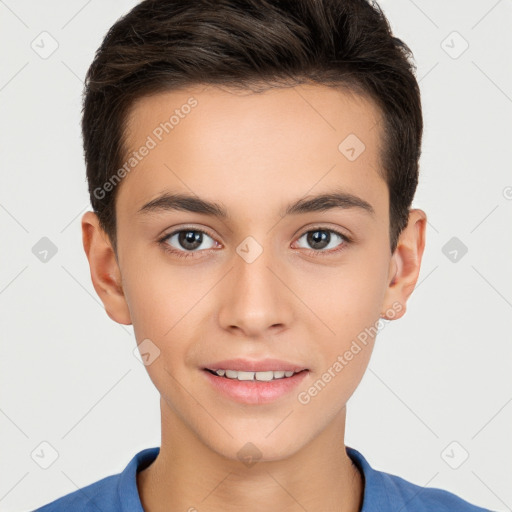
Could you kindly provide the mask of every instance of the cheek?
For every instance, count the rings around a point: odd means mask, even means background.
[[[323,285],[321,290],[317,289],[309,292],[310,306],[325,323],[314,337],[318,352],[321,356],[322,368],[318,368],[320,380],[331,382],[328,387],[337,389],[339,394],[349,394],[343,398],[348,398],[362,378],[370,358],[376,336],[381,325],[379,320],[386,289],[386,277],[387,263],[382,259],[360,257],[355,264],[332,269],[332,274],[321,279]],[[329,371],[324,379],[320,376]]]
[[[368,366],[379,328],[380,304],[378,299],[381,293],[378,286],[348,278],[330,283],[328,288],[317,297],[316,309],[320,312],[320,318],[325,318],[329,328],[322,328],[312,337],[318,357],[318,363],[307,387],[303,388],[298,396],[298,402],[306,407],[312,417],[324,416],[328,419],[332,419],[348,401],[360,382]]]
[[[158,262],[148,260],[148,256],[138,255],[133,253],[123,261],[123,289],[130,312],[135,335],[138,343],[147,337],[159,344],[171,335],[173,326],[184,313],[184,307],[188,303],[187,292],[190,288],[183,288],[181,281],[170,274],[169,269],[162,268]]]
[[[132,247],[130,251],[125,250],[122,261],[123,288],[135,328],[137,324],[161,335],[163,329],[165,333],[173,323],[174,318],[188,301],[187,294],[191,294],[194,288],[193,284],[189,282],[188,286],[183,286],[187,283],[183,280],[183,273],[165,262],[160,250],[141,243],[139,247]]]
[[[312,308],[331,330],[331,334],[338,340],[344,340],[357,335],[360,330],[375,322],[379,318],[386,289],[386,278],[387,262],[374,258],[364,258],[362,254],[360,258],[353,257],[348,264],[329,269],[328,273],[323,272],[323,275],[308,278],[303,292]]]
[[[131,315],[135,338],[140,346],[140,354],[149,353],[150,360],[144,363],[149,376],[155,387],[164,395],[171,389],[180,389],[175,380],[183,381],[182,368],[183,362],[186,358],[187,348],[191,338],[190,334],[191,322],[195,321],[193,305],[198,302],[199,295],[190,291],[195,287],[189,283],[188,287],[174,275],[166,275],[165,268],[160,268],[148,262],[135,271],[133,267],[126,266],[126,279],[125,294]]]
[[[166,368],[173,373],[180,370],[184,362],[188,365],[190,344],[197,338],[197,328],[205,318],[210,318],[204,310],[208,305],[208,294],[214,283],[209,275],[202,276],[186,267],[168,265],[158,257],[150,259],[146,256],[138,256],[134,253],[125,261],[123,274],[125,295],[130,311],[135,337],[138,343],[148,339],[159,349],[159,357],[147,369],[153,379]]]

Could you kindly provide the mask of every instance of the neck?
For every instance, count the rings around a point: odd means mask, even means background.
[[[240,453],[254,455],[253,460],[248,458],[244,464],[239,458],[228,458],[217,452],[198,438],[190,428],[185,424],[162,399],[162,439],[159,455],[151,465],[137,474],[137,484],[144,512],[164,512],[185,511],[216,512],[276,510],[287,512],[323,512],[327,511],[346,512],[360,512],[364,490],[364,482],[361,474],[346,453],[344,442],[346,408],[320,433],[297,451],[285,459],[267,460],[261,454],[258,460],[255,448],[246,443]]]

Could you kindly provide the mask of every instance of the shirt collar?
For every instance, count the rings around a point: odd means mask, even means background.
[[[363,493],[363,502],[360,512],[372,512],[376,510],[385,511],[390,510],[399,510],[398,506],[406,507],[402,497],[393,492],[393,484],[391,480],[391,476],[386,473],[373,469],[365,458],[360,452],[353,448],[346,446],[346,450],[347,454],[362,474],[364,490]]]
[[[118,497],[122,512],[144,512],[140,499],[137,486],[136,473],[144,469],[154,461],[159,453],[161,447],[151,447],[143,450],[137,453],[132,459],[121,474],[118,484]]]

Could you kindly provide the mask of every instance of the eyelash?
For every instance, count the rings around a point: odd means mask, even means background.
[[[167,234],[158,240],[158,243],[162,246],[164,251],[180,258],[194,257],[194,254],[201,251],[188,251],[172,249],[166,242],[169,239],[176,234],[189,231],[202,233],[212,238],[210,234],[202,229],[194,228],[183,228]],[[352,243],[352,239],[340,232],[336,230],[319,226],[308,230],[301,234],[298,239],[311,232],[322,231],[333,233],[343,239],[343,242],[339,248],[328,250],[329,251],[322,250],[308,249],[316,255],[327,256],[340,252],[346,248],[346,246]],[[205,249],[207,251],[213,249]]]

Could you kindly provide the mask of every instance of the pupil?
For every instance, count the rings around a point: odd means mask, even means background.
[[[179,241],[182,246],[187,249],[193,250],[200,246],[202,241],[202,233],[197,231],[184,231],[179,234]]]
[[[330,234],[326,231],[322,230],[318,230],[310,233],[308,237],[308,243],[314,248],[319,249],[323,248],[327,246],[330,240]]]

